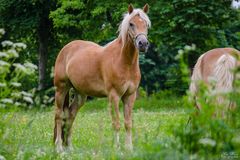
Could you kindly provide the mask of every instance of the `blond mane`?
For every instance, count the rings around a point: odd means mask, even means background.
[[[134,9],[132,13],[130,15],[129,13],[125,14],[122,22],[119,27],[118,32],[119,30],[119,37],[123,38],[122,39],[124,45],[128,34],[129,23],[132,18],[137,15],[138,15],[147,23],[147,27],[150,28],[151,24],[151,21],[150,21],[148,16],[147,15],[143,10],[139,9]]]

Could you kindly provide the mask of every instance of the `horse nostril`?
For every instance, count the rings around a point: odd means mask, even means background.
[[[138,45],[141,46],[143,45],[142,41],[139,41]]]

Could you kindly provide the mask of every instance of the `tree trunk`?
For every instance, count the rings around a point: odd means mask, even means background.
[[[39,56],[39,80],[38,89],[41,90],[45,89],[46,85],[45,81],[46,79],[46,69],[47,65],[48,47],[48,41],[50,33],[49,23],[48,19],[45,19],[43,18],[40,23],[38,30],[38,34],[39,46],[38,52]]]

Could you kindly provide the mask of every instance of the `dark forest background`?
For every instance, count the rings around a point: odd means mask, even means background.
[[[142,8],[146,2],[150,5],[149,17],[152,22],[152,27],[149,32],[149,38],[151,46],[147,54],[140,54],[140,60],[142,76],[141,87],[149,94],[162,90],[170,90],[178,94],[183,94],[189,85],[181,79],[182,74],[179,68],[179,63],[175,57],[178,53],[178,51],[194,44],[197,48],[189,52],[189,54],[185,57],[191,71],[199,55],[211,49],[221,47],[233,47],[240,50],[240,12],[236,9],[232,9],[230,0],[207,1],[203,0],[171,0],[173,1],[157,0],[148,1],[138,0],[137,2],[120,0],[116,1],[108,0],[50,0],[0,0],[0,28],[4,28],[6,33],[1,40],[8,39],[17,42],[19,41],[27,44],[27,51],[23,52],[18,60],[20,62],[27,60],[38,65],[38,74],[33,79],[32,83],[25,83],[27,88],[37,87],[40,91],[45,91],[53,86],[53,79],[51,76],[51,72],[58,53],[63,46],[69,42],[76,39],[82,39],[95,42],[103,45],[114,39],[118,36],[117,30],[123,16],[127,9],[129,3],[133,4],[135,8]]]

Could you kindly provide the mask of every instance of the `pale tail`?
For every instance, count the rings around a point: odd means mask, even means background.
[[[216,63],[216,65],[214,71],[214,77],[216,80],[216,84],[215,88],[217,92],[224,92],[222,93],[228,92],[232,90],[232,88],[234,77],[233,70],[236,66],[236,59],[232,56],[228,54],[225,54],[220,57]]]

